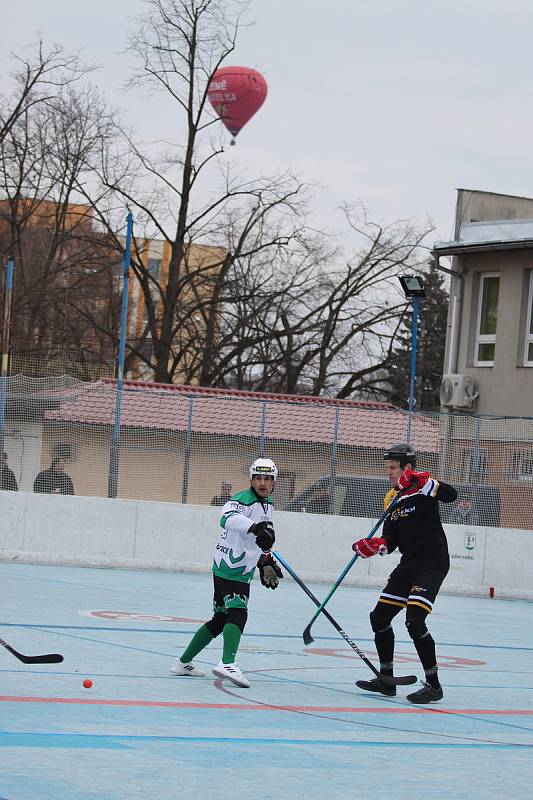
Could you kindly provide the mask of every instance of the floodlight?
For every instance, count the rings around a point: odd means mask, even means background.
[[[421,298],[425,298],[426,294],[422,280],[418,276],[408,275],[406,276],[399,276],[399,279],[406,298],[409,299],[416,297]]]

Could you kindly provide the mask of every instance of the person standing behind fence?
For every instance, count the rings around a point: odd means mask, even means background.
[[[221,482],[221,486],[220,495],[213,497],[211,501],[211,506],[223,506],[230,500],[231,496],[232,488],[232,484],[225,480]]]
[[[176,659],[169,672],[177,676],[204,677],[206,673],[193,664],[192,660],[215,638],[223,634],[223,652],[221,662],[211,670],[217,677],[227,678],[239,687],[248,688],[251,684],[234,661],[248,616],[247,611],[251,580],[258,566],[261,582],[266,588],[276,589],[283,574],[270,552],[275,540],[272,518],[273,506],[271,498],[278,472],[273,460],[260,458],[250,466],[250,487],[234,495],[223,507],[220,525],[222,529],[215,551],[212,569],[214,589],[212,618],[198,629],[181,656]]]
[[[65,459],[58,457],[53,459],[49,468],[40,472],[34,480],[33,489],[34,493],[46,493],[70,495],[74,495],[74,486],[70,477],[65,471]]]
[[[5,490],[18,491],[18,485],[14,473],[7,464],[7,453],[4,452],[0,466],[0,489]]]

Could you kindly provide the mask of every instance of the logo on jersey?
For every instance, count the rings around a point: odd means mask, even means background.
[[[401,506],[395,509],[391,514],[391,520],[394,521],[407,518],[408,516],[416,511],[415,505],[408,508]]]

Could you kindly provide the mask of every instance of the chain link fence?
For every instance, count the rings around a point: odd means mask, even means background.
[[[389,485],[384,478],[383,450],[409,437],[418,452],[418,466],[459,488],[457,502],[440,506],[443,520],[450,523],[533,529],[533,419],[441,414],[413,414],[410,425],[407,412],[377,405],[317,398],[280,399],[222,390],[126,383],[119,395],[115,381],[102,379],[87,384],[71,377],[26,378],[19,376],[0,379],[0,453],[7,453],[1,468],[1,487],[9,490],[10,472],[19,490],[65,492],[69,482],[56,473],[70,476],[74,494],[194,504],[222,504],[228,495],[248,485],[248,466],[258,456],[272,457],[280,469],[275,495],[276,509],[371,517],[381,514],[383,496]]]

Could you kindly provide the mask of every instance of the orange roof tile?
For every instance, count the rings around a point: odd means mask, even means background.
[[[121,427],[179,431],[188,431],[190,410],[192,432],[210,435],[234,435],[281,440],[312,443],[333,443],[336,426],[338,445],[384,449],[406,437],[408,413],[384,404],[370,404],[330,399],[231,391],[125,382],[121,406]],[[59,409],[45,412],[45,421],[113,426],[115,417],[115,381],[102,380],[85,386],[60,402]],[[412,421],[411,443],[422,452],[438,451],[439,420],[416,414]]]

